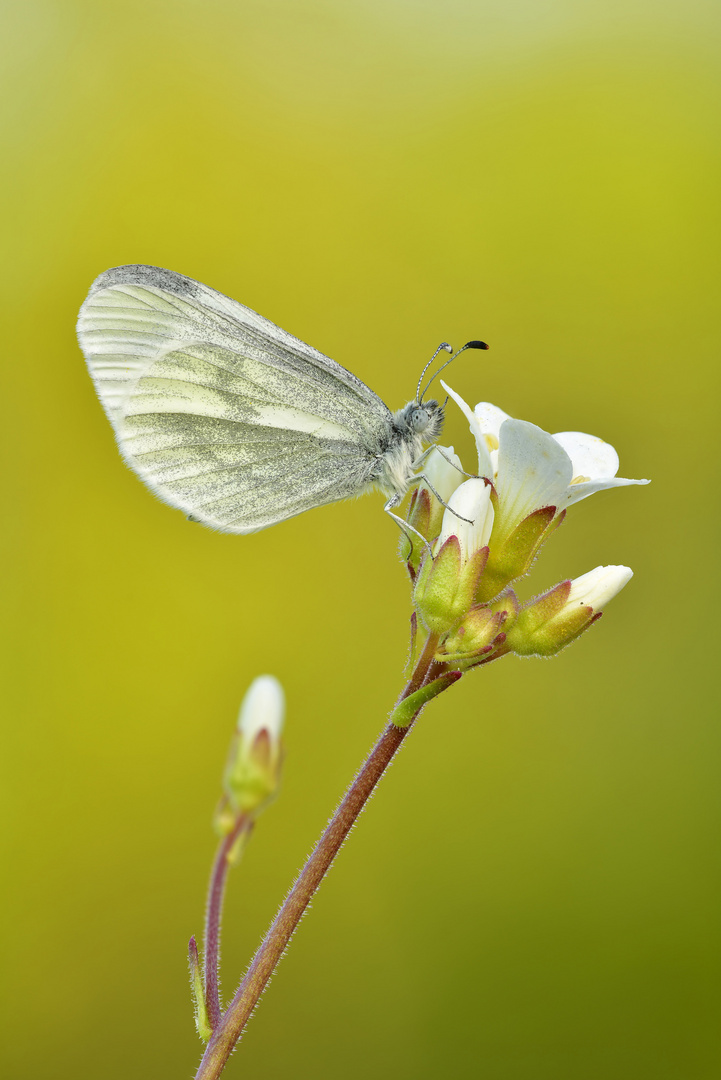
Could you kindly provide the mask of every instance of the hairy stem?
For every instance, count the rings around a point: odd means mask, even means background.
[[[242,832],[248,832],[252,826],[245,815],[240,815],[232,831],[223,838],[218,848],[211,875],[209,886],[206,912],[204,962],[205,988],[205,1004],[211,1028],[215,1029],[219,1024],[221,1017],[219,994],[219,952],[221,919],[225,885],[230,864],[230,855]]]
[[[414,719],[405,727],[398,727],[392,723],[387,725],[359,771],[311,854],[270,927],[231,1003],[215,1028],[194,1080],[216,1080],[220,1075],[255,1006],[270,978],[306,908],[370,795],[411,728]],[[400,698],[399,703],[423,686],[432,665],[438,639],[431,634]]]

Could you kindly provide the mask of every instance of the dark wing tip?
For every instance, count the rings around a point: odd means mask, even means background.
[[[93,283],[90,289],[89,295],[106,288],[122,285],[154,286],[179,295],[194,296],[199,287],[197,282],[181,274],[159,267],[143,264],[129,264],[112,268],[99,275]]]

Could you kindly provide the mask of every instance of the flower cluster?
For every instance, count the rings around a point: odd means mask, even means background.
[[[598,438],[575,431],[551,435],[529,422],[513,419],[494,405],[482,402],[473,411],[453,390],[442,384],[467,417],[478,449],[478,475],[467,479],[452,448],[434,447],[424,467],[425,481],[413,493],[407,520],[413,531],[426,539],[425,547],[404,539],[402,552],[414,584],[414,604],[417,621],[435,645],[435,662],[446,670],[461,671],[507,654],[550,656],[561,650],[599,618],[605,606],[629,581],[633,571],[623,566],[601,566],[574,580],[567,580],[522,606],[511,586],[529,571],[542,545],[564,518],[568,507],[602,489],[649,482],[617,478],[618,457],[613,447]]]

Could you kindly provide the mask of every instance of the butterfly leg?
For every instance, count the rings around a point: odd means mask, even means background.
[[[413,482],[423,482],[429,489],[441,505],[447,510],[448,510],[458,518],[463,521],[470,524],[474,524],[473,520],[465,518],[452,508],[449,504],[444,501],[435,489],[425,474],[421,474],[413,477]]]
[[[422,467],[426,462],[433,449],[437,449],[438,448],[434,445],[425,449],[413,463],[413,469],[416,470]]]
[[[430,449],[436,449],[439,454],[453,467],[463,475],[470,478],[477,478],[477,474],[472,474],[467,472],[461,468],[447,455],[442,447],[436,445]]]
[[[418,537],[422,543],[427,549],[431,558],[433,558],[432,549],[430,543],[424,538],[420,532],[393,512],[394,508],[398,507],[403,497],[397,493],[389,498],[384,507],[384,511],[396,522],[410,544],[411,549],[408,556],[409,561],[412,556],[414,548],[413,541],[411,533]]]
[[[413,468],[416,470],[422,467],[426,462],[432,451],[435,450],[443,457],[446,462],[463,475],[470,478],[477,478],[475,474],[468,473],[453,461],[446,453],[442,447],[435,444],[423,452],[413,463]]]

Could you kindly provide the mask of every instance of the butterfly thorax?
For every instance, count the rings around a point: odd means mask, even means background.
[[[374,482],[386,493],[404,495],[419,470],[419,460],[428,446],[436,442],[442,430],[444,418],[443,408],[434,399],[419,405],[415,400],[394,413],[389,442],[382,455],[378,456],[378,470]]]

